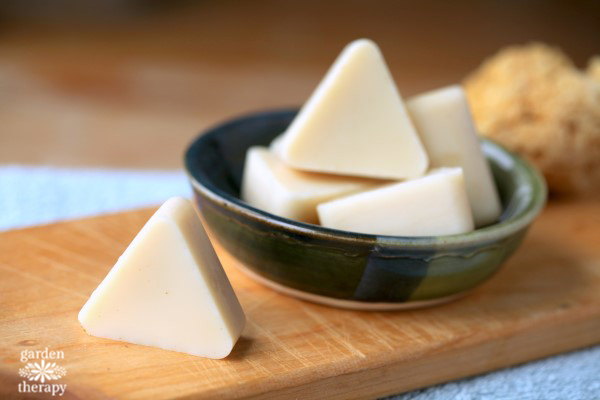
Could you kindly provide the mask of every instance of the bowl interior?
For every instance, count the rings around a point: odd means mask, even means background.
[[[246,152],[251,146],[268,146],[273,139],[284,131],[298,111],[291,109],[276,112],[243,117],[210,130],[191,145],[186,155],[186,168],[194,179],[219,194],[224,195],[231,200],[240,200],[240,191]]]
[[[248,205],[240,199],[240,189],[246,152],[249,147],[257,145],[268,146],[273,139],[284,131],[297,113],[296,109],[282,110],[255,114],[239,118],[211,129],[192,143],[184,157],[187,170],[193,180],[208,191],[214,193],[219,197],[255,214],[276,221],[281,221],[294,226],[308,227],[313,230],[341,235],[351,235],[354,239],[358,236],[373,237],[373,235],[363,235],[342,231],[338,231],[315,225],[307,224],[278,217]],[[519,226],[512,229],[520,228],[530,223],[544,203],[545,195],[545,186],[543,180],[536,170],[521,159],[493,142],[483,139],[482,147],[491,166],[494,178],[500,194],[503,210],[499,222],[476,230],[479,233],[501,226],[508,228],[508,224],[520,219]],[[417,242],[426,240],[426,238],[412,238]],[[468,236],[468,234],[453,236]]]

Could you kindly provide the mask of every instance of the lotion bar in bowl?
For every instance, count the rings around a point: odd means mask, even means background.
[[[273,139],[269,145],[269,150],[274,153],[277,154],[281,153],[280,152],[280,149],[283,138],[283,134],[281,134]]]
[[[320,221],[323,226],[336,229],[378,235],[403,236],[433,236],[459,234],[471,231],[474,227],[461,168],[444,168],[434,171],[423,177],[394,184],[352,195],[318,205],[317,209]]]
[[[428,159],[379,48],[371,40],[361,39],[351,43],[345,48],[314,92],[287,129],[282,138],[274,147],[285,163],[296,169],[335,174],[399,180],[424,175],[428,166]]]
[[[209,358],[223,358],[229,354],[241,333],[245,322],[243,311],[196,212],[188,200],[178,197],[167,200],[147,222],[85,304],[79,314],[79,322],[90,335],[186,353]]]
[[[480,143],[469,108],[466,96],[460,86],[455,85],[418,95],[408,100],[407,106],[429,156],[431,168],[448,167],[459,167],[463,169],[467,191],[473,214],[475,225],[479,227],[495,222],[499,218],[501,211],[500,201],[490,168],[482,152]]]
[[[242,186],[242,199],[254,207],[286,218],[309,223],[318,223],[316,208],[317,204],[384,184],[386,181],[308,172],[293,169],[284,164],[279,158],[265,147],[256,146],[249,149],[246,156]]]

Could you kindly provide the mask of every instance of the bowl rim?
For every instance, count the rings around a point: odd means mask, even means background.
[[[384,244],[389,247],[424,249],[424,248],[455,247],[496,240],[510,235],[524,228],[530,224],[545,205],[547,194],[547,186],[540,172],[529,162],[497,143],[481,136],[482,146],[487,155],[491,154],[498,163],[514,163],[513,170],[532,185],[520,188],[531,192],[530,201],[521,212],[507,219],[466,233],[440,236],[424,236],[420,237],[375,235],[328,228],[322,226],[296,221],[269,213],[254,207],[220,189],[211,183],[206,174],[199,170],[192,161],[201,145],[223,130],[258,119],[287,117],[299,109],[287,108],[255,112],[242,115],[215,125],[205,130],[192,140],[184,154],[184,162],[185,170],[192,187],[214,203],[224,206],[228,209],[245,216],[257,222],[270,225],[293,234],[303,234],[327,240],[358,242],[365,244]]]

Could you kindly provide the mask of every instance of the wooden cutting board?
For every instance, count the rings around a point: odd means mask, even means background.
[[[19,369],[25,365],[19,360],[22,350],[61,350],[65,357],[57,362],[68,371],[59,382],[67,385],[64,398],[154,398],[269,398],[336,399],[367,398],[396,393],[471,375],[600,342],[600,201],[582,203],[556,203],[549,206],[534,225],[522,247],[495,277],[466,297],[453,303],[428,309],[398,312],[360,312],[329,308],[286,297],[254,283],[235,268],[236,261],[218,248],[219,253],[247,315],[248,322],[243,336],[226,360],[211,360],[88,336],[76,321],[79,309],[154,210],[142,210],[0,234],[0,397],[18,397]]]

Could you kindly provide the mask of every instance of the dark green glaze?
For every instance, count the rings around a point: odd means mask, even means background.
[[[504,210],[499,222],[467,234],[438,237],[415,238],[368,235],[329,229],[282,218],[251,207],[238,198],[246,150],[252,145],[268,145],[273,138],[284,131],[295,115],[296,109],[255,114],[212,128],[195,140],[186,152],[185,162],[200,210],[207,223],[222,245],[254,272],[277,283],[302,291],[345,300],[391,303],[434,299],[459,293],[471,289],[490,277],[507,257],[518,247],[529,225],[545,203],[546,190],[543,179],[530,165],[498,145],[484,139],[482,146],[489,161],[502,199]]]

